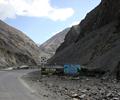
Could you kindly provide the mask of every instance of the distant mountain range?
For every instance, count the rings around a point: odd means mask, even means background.
[[[56,51],[56,50],[60,45],[63,41],[64,42],[65,35],[67,34],[70,29],[71,28],[67,28],[62,31],[58,33],[55,34],[57,35],[55,35],[49,39],[41,45],[39,46],[40,50],[44,52],[46,56],[50,57],[54,55]]]
[[[20,31],[0,20],[0,68],[11,67],[9,66],[14,66],[29,65],[38,65],[40,63],[41,57],[43,57],[44,56],[49,58],[54,55],[54,54],[56,50],[64,40],[65,36],[70,29],[71,28],[68,28],[57,34],[48,40],[39,47],[27,36],[22,32]]]

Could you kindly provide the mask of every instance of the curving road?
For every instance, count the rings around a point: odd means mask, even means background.
[[[39,98],[32,93],[32,89],[30,92],[30,90],[27,86],[20,78],[21,76],[27,73],[33,71],[31,70],[19,70],[17,71],[0,71],[0,100],[40,100]]]

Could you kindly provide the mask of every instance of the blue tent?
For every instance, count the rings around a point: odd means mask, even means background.
[[[64,73],[67,74],[71,75],[75,75],[79,74],[79,72],[81,69],[80,65],[76,64],[65,64],[64,67]]]

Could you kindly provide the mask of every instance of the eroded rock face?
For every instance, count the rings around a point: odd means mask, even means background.
[[[67,34],[66,39],[65,41],[58,49],[59,52],[55,52],[57,53],[49,60],[51,62],[49,63],[63,64],[68,63],[72,63],[84,65],[89,69],[95,69],[102,70],[108,72],[115,72],[116,68],[118,68],[118,65],[120,61],[120,1],[118,0],[102,0],[100,4],[94,9],[89,13],[87,15],[84,20],[83,19],[79,25],[78,24],[79,30],[79,36],[77,33],[77,36],[72,28],[71,27],[71,31]],[[70,34],[74,34],[77,38],[74,41],[74,37]],[[67,36],[68,36],[70,37],[67,38]],[[71,42],[72,40],[72,44]]]
[[[3,67],[19,65],[28,64],[32,65],[36,65],[39,61],[38,62],[40,53],[39,49],[35,43],[23,33],[20,31],[12,27],[1,21],[0,22],[0,66]]]

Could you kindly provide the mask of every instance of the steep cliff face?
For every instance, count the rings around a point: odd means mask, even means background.
[[[77,33],[77,36],[75,31],[71,28],[67,35],[65,39],[65,41],[58,49],[55,55],[49,60],[51,64],[52,63],[63,64],[68,63],[72,63],[84,65],[89,69],[97,69],[102,70],[108,72],[108,71],[113,72],[120,66],[119,61],[120,63],[120,1],[118,0],[102,0],[100,4],[94,9],[89,13],[86,15],[85,19],[82,20],[78,26],[79,27],[78,30],[79,36]],[[70,34],[74,34],[76,38],[73,41],[74,37]],[[68,36],[70,37],[67,38],[67,36]]]
[[[67,34],[70,29],[71,28],[67,28],[62,31],[58,33],[49,39],[41,45],[40,44],[40,48],[39,46],[40,50],[44,52],[46,56],[47,55],[49,57],[51,57],[55,54],[56,50],[60,45],[63,41],[64,42],[65,35]]]
[[[118,18],[120,12],[120,8],[119,4],[120,6],[120,1],[118,0],[113,0],[115,1],[111,0],[102,0],[100,4],[101,5],[99,5],[89,13],[86,15],[85,19],[81,21],[80,25],[81,29],[81,33],[89,32],[97,29],[104,26],[105,25],[113,21]]]
[[[1,21],[0,22],[0,67],[14,66],[17,65],[17,66],[25,64],[36,65],[38,62],[40,53],[39,49],[35,43],[23,33],[20,31],[12,27]]]
[[[80,27],[76,25],[77,26],[72,26],[72,27],[68,32],[64,40],[65,42],[62,43],[60,47],[56,50],[56,53],[62,50],[71,44],[74,43],[78,36],[79,35],[79,31]]]

